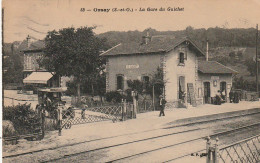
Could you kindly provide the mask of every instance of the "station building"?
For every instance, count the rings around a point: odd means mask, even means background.
[[[173,107],[180,107],[180,103],[182,99],[180,96],[180,92],[185,92],[187,101],[190,105],[194,106],[205,103],[211,103],[218,90],[223,91],[228,96],[229,93],[232,86],[232,78],[237,72],[215,61],[207,61],[205,54],[190,38],[186,37],[178,38],[170,36],[155,36],[151,37],[148,35],[143,37],[143,41],[140,43],[130,43],[118,44],[100,55],[101,56],[106,57],[106,91],[127,90],[127,80],[142,80],[149,81],[153,74],[157,69],[158,67],[162,68],[164,76],[164,81],[166,81],[164,94],[167,102],[167,105]]]

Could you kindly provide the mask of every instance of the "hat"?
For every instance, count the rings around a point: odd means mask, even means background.
[[[161,95],[158,97],[162,98],[164,96]]]

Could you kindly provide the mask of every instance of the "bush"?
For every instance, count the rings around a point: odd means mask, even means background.
[[[249,81],[245,79],[242,77],[239,78],[235,77],[233,81],[233,84],[232,84],[235,89],[240,89],[250,91],[256,91],[256,82],[254,81]],[[259,85],[260,87],[260,84]]]
[[[105,95],[106,101],[108,102],[119,103],[123,101],[121,100],[126,98],[127,97],[123,95],[116,91],[110,91],[112,92],[107,92]]]
[[[74,95],[78,94],[77,93],[77,88],[76,84],[72,81],[73,82],[68,82],[67,85],[67,91],[66,89],[65,94],[69,96]]]
[[[3,110],[3,120],[7,120],[11,122],[12,123],[14,128],[18,135],[19,134],[26,134],[30,132],[31,132],[32,128],[33,127],[32,122],[39,122],[40,120],[35,111],[32,110],[30,104],[21,104],[23,105],[18,104],[20,105],[4,107]]]

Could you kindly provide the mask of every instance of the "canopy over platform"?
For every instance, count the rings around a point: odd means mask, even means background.
[[[23,80],[23,83],[30,84],[47,84],[48,80],[49,80],[54,76],[49,72],[34,72],[31,74]]]

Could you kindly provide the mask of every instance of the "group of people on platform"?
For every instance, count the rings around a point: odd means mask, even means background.
[[[222,91],[218,90],[218,92],[215,97],[215,102],[213,102],[217,105],[220,105],[225,102],[226,102],[226,94],[224,90]],[[229,93],[229,97],[230,103],[239,103],[240,99],[240,95],[236,90],[235,92],[232,88]]]
[[[236,91],[233,91],[232,88],[229,94],[230,102],[231,103],[239,103],[239,102],[241,98],[240,94]]]

